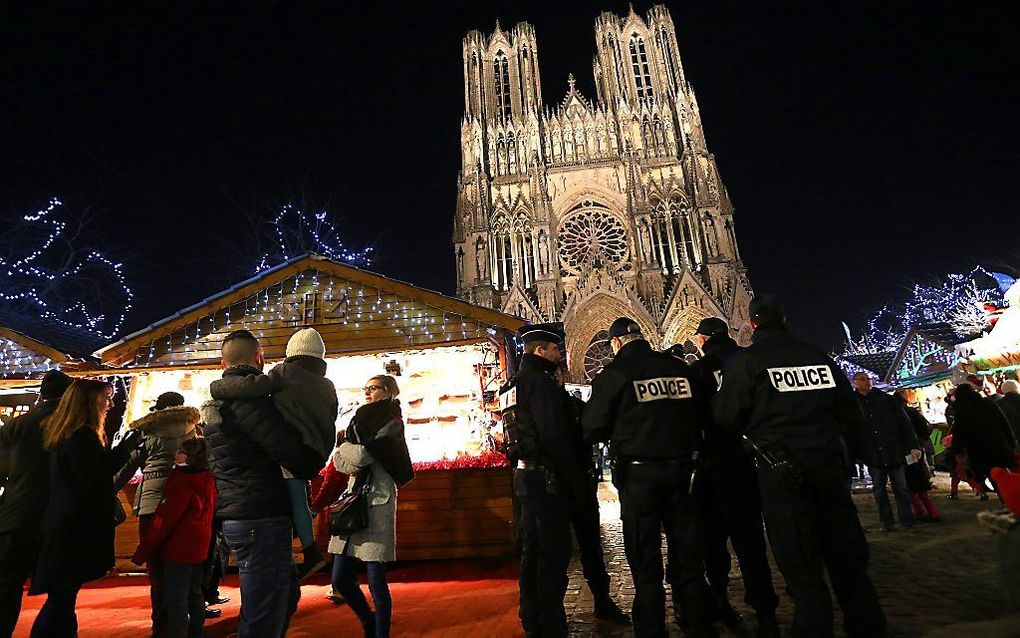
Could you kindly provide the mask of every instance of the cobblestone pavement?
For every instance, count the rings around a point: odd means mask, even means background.
[[[977,524],[975,516],[979,511],[999,508],[995,498],[982,502],[963,484],[959,500],[948,500],[949,480],[945,474],[939,473],[931,497],[942,514],[943,522],[919,524],[917,533],[879,533],[877,510],[870,492],[860,493],[853,496],[866,530],[871,552],[870,571],[894,636],[967,636],[973,638],[1020,636],[1020,614],[1010,615],[1004,596],[998,566],[995,537]],[[631,608],[634,592],[624,553],[618,499],[611,485],[604,483],[599,486],[602,505],[603,543],[615,600],[627,611]],[[592,615],[592,598],[583,578],[576,550],[569,571],[570,581],[565,601],[573,636],[633,636],[629,628],[597,622]],[[730,586],[730,601],[750,621],[749,630],[753,629],[753,611],[744,604],[742,580],[734,557]],[[793,603],[784,592],[784,583],[773,562],[774,583],[781,600],[778,614],[782,625],[787,628],[793,617]],[[723,636],[753,635],[753,631],[733,633],[724,630]],[[676,626],[670,626],[671,635],[682,636]],[[842,619],[835,601],[837,627]]]

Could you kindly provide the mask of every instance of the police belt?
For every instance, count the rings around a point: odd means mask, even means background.
[[[521,470],[544,470],[544,466],[535,462],[522,460],[518,460],[516,469]]]

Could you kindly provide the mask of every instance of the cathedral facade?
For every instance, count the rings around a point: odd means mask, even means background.
[[[739,341],[748,339],[747,305],[752,294],[736,242],[732,205],[705,140],[697,100],[683,72],[671,16],[664,6],[654,6],[645,16],[604,13],[596,19],[596,50],[593,66],[597,94],[593,100],[579,93],[572,76],[567,78],[566,96],[556,105],[543,104],[535,29],[527,22],[486,34],[471,30],[463,41],[465,111],[461,129],[462,160],[453,235],[458,296],[534,321],[563,321],[569,370],[572,380],[586,382],[608,359],[607,328],[615,317],[631,316],[656,348],[663,348],[689,339],[702,317],[727,317]]]

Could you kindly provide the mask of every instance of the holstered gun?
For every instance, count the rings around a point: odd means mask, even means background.
[[[795,490],[803,487],[803,479],[801,468],[791,460],[783,447],[776,444],[764,444],[754,442],[745,435],[743,439],[745,443],[750,449],[758,465],[766,471],[776,477],[779,482],[786,488]]]

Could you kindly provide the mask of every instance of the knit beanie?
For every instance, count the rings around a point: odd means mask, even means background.
[[[301,356],[308,356],[323,359],[325,355],[325,345],[319,333],[314,328],[305,328],[298,331],[289,339],[286,350],[286,357]]]

